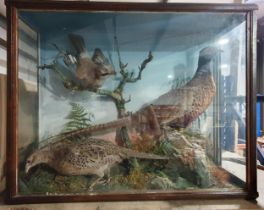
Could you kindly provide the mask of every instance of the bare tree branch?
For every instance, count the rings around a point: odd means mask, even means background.
[[[135,81],[141,80],[141,76],[143,71],[146,67],[148,63],[152,61],[153,57],[152,52],[151,54],[151,50],[148,55],[148,58],[147,58],[143,61],[139,67],[139,72],[137,77],[133,78],[132,79],[132,75],[128,80],[127,78],[127,82],[132,83],[137,82]]]
[[[130,97],[126,100],[124,100],[124,103],[129,103],[131,100],[131,95],[128,96]]]
[[[98,94],[107,96],[113,99],[114,100],[119,101],[123,100],[122,99],[121,95],[117,93],[114,91],[102,89],[98,89],[95,91],[94,92]]]
[[[128,64],[124,64],[121,59],[120,51],[119,46],[118,40],[116,34],[114,38],[114,39],[117,53],[119,65],[121,75],[124,76],[125,72],[125,68],[126,68]]]

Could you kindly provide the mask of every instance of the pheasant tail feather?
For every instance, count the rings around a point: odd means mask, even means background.
[[[137,158],[144,159],[161,160],[168,160],[169,158],[170,157],[163,156],[152,154],[140,152],[134,150],[123,148],[123,151],[127,159],[128,158],[133,158],[131,157]]]

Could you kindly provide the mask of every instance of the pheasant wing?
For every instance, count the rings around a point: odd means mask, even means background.
[[[192,109],[193,104],[194,100],[194,96],[196,92],[194,87],[190,87],[187,86],[180,88],[177,90],[172,90],[162,95],[152,102],[153,106],[157,119],[160,124],[164,123],[168,123],[173,120],[183,118],[184,114],[188,111]]]
[[[110,62],[109,61],[105,56],[101,50],[102,49],[96,48],[94,51],[94,53],[92,57],[92,61],[97,64],[100,65],[110,65]]]
[[[82,36],[74,34],[69,34],[68,37],[72,45],[76,51],[79,56],[82,53],[86,53],[87,51],[86,49],[84,40]]]
[[[69,150],[69,154],[67,156],[67,160],[76,167],[79,168],[82,174],[86,173],[89,174],[95,174],[101,177],[104,175],[104,171],[111,168],[111,166],[117,163],[122,161],[121,157],[119,156],[118,151],[112,143],[108,142],[98,139],[90,139],[85,142],[76,144],[72,146]]]

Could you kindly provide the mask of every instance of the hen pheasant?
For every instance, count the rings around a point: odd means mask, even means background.
[[[59,173],[65,175],[95,175],[101,178],[104,176],[106,171],[110,170],[110,168],[116,164],[121,162],[125,159],[133,158],[150,159],[155,159],[164,160],[169,158],[161,156],[152,154],[144,153],[129,149],[118,146],[110,142],[100,139],[91,138],[82,142],[76,143],[77,142],[67,141],[59,142],[43,148],[36,151],[27,158],[26,163],[25,170],[27,174],[30,169],[37,165],[41,164],[45,164],[56,170]]]
[[[155,131],[158,133],[161,125],[166,125],[175,128],[185,128],[191,124],[195,120],[206,110],[211,103],[216,92],[216,88],[214,80],[211,71],[211,61],[220,51],[219,49],[212,47],[208,47],[201,50],[199,54],[198,67],[194,76],[187,84],[182,87],[177,89],[173,89],[157,98],[149,106],[145,106],[134,114],[132,116],[134,123],[139,131],[143,132],[145,131],[141,129],[148,129],[153,132]],[[143,123],[146,126],[142,126]]]

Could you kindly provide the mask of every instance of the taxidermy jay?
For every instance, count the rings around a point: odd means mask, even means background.
[[[90,59],[87,51],[83,37],[79,35],[73,34],[69,34],[68,36],[70,41],[72,45],[75,49],[78,55],[76,73],[77,78],[82,81],[81,82],[83,88],[88,89],[94,90],[102,86],[103,82],[108,76],[113,75],[116,73],[113,68],[109,61],[104,55],[102,51],[98,48],[95,49],[93,54],[92,59]]]

